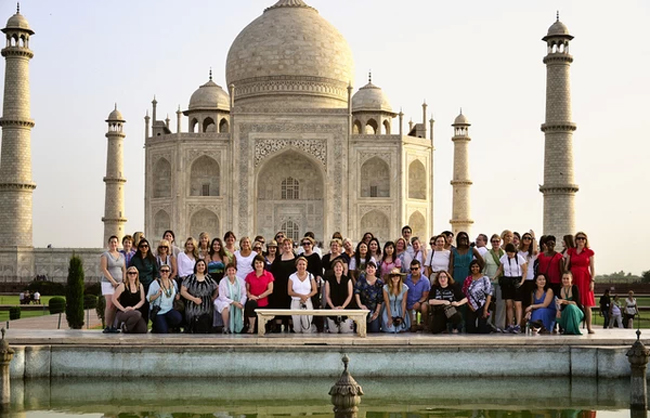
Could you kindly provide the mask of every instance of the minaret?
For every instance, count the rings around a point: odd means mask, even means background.
[[[549,29],[548,34],[543,39],[547,44],[548,49],[543,61],[547,68],[546,97],[546,120],[541,129],[545,135],[544,170],[544,184],[539,188],[544,197],[543,235],[555,235],[559,241],[563,235],[576,233],[575,224],[574,201],[578,187],[574,179],[572,136],[577,127],[572,121],[570,82],[570,65],[573,61],[573,57],[569,53],[569,43],[573,38],[564,24],[559,22],[559,14],[556,21]]]
[[[469,127],[471,125],[461,109],[461,112],[452,125],[454,129],[454,135],[452,138],[454,145],[454,153],[453,176],[451,183],[453,189],[452,208],[452,218],[450,221],[452,227],[452,231],[456,236],[461,230],[471,235],[471,227],[474,222],[470,217],[470,188],[472,184],[469,174],[469,159],[468,150],[471,139],[469,136]]]
[[[30,36],[34,34],[27,21],[18,11],[7,22],[6,26],[2,31],[6,36],[6,47],[0,50],[6,62],[3,109],[0,125],[2,129],[2,144],[0,160],[0,247],[33,247],[32,218],[32,195],[36,186],[32,179],[31,148],[31,129],[35,126],[30,114],[29,62],[34,54],[29,48]]]
[[[110,236],[116,235],[120,242],[124,234],[124,224],[128,221],[124,216],[124,186],[126,182],[123,171],[124,170],[123,157],[123,141],[126,136],[123,130],[123,124],[126,122],[118,110],[116,105],[114,110],[110,113],[107,120],[108,126],[106,137],[108,139],[107,154],[106,175],[104,181],[106,185],[105,202],[105,213],[102,219],[104,223],[104,239],[102,247],[106,245]]]

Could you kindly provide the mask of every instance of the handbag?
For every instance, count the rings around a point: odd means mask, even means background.
[[[455,324],[462,322],[462,318],[456,307],[450,305],[446,305],[443,307],[446,318],[452,323]]]
[[[161,309],[162,308],[158,305],[154,305],[151,309],[150,314],[150,319],[152,319],[153,320],[159,313]]]
[[[185,303],[182,297],[177,300],[175,299],[173,303],[173,309],[182,314],[184,313],[185,309]]]

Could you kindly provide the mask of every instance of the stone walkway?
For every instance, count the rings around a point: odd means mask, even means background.
[[[58,314],[51,315],[47,315],[25,318],[17,320],[8,321],[3,324],[0,324],[0,327],[4,327],[9,329],[24,330],[56,330],[58,325],[59,318]],[[91,309],[89,313],[89,327],[93,328],[101,325],[101,320],[97,315],[95,310]],[[68,329],[68,326],[65,313],[61,314],[61,329]],[[84,317],[84,322],[86,322],[87,314],[87,310]],[[86,324],[84,324],[84,329],[86,329]]]

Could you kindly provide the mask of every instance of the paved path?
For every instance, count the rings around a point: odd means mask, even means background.
[[[7,321],[9,323],[8,327],[11,331],[12,329],[21,330],[56,330],[58,325],[59,317],[58,313],[53,315],[47,315],[25,318],[17,320]],[[101,320],[97,315],[95,310],[91,309],[89,313],[89,327],[92,328],[97,326],[101,326]],[[68,329],[68,326],[65,313],[61,314],[61,329]],[[0,324],[3,327],[7,327],[7,323]],[[84,321],[85,323],[87,317],[85,313]],[[84,329],[86,328],[86,324],[84,324]]]

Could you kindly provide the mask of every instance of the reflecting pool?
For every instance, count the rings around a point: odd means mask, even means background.
[[[336,379],[234,379],[195,380],[190,378],[144,379],[136,380],[104,380],[100,381],[72,379],[12,381],[12,402],[8,412],[0,413],[0,417],[120,417],[200,418],[209,417],[334,417],[328,393]],[[434,417],[505,418],[629,418],[629,380],[607,380],[558,378],[520,379],[492,379],[483,377],[474,379],[441,378],[429,379],[357,379],[365,392],[358,413],[359,418],[430,418]]]

